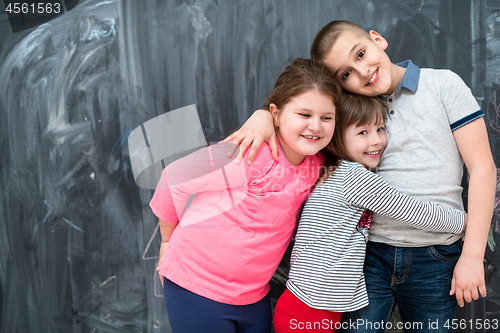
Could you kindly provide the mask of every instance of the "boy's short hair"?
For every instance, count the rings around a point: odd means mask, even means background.
[[[333,21],[324,26],[316,35],[314,39],[311,47],[310,54],[312,59],[318,62],[322,62],[330,52],[333,46],[338,39],[340,35],[346,31],[351,31],[361,37],[370,38],[370,34],[358,25],[349,21],[336,20],[338,21]]]

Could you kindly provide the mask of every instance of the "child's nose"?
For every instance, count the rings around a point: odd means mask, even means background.
[[[370,71],[368,66],[367,66],[363,63],[359,63],[354,67],[355,71],[357,71],[362,78],[366,78],[370,75]]]
[[[321,131],[322,127],[321,124],[321,120],[319,119],[310,118],[312,119],[310,121],[308,127],[310,131],[317,132]]]
[[[372,134],[371,137],[371,145],[374,145],[372,146],[378,145],[382,143],[382,139],[381,138],[378,134],[377,132],[376,134]]]

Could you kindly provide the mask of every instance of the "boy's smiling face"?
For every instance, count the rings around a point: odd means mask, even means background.
[[[382,94],[388,95],[394,92],[399,85],[400,79],[398,80],[393,65],[384,50],[387,48],[388,44],[386,40],[374,31],[370,31],[370,38],[362,36],[350,30],[347,30],[341,34],[324,60],[324,64],[333,72],[335,76],[340,82],[343,88],[351,92],[368,96],[376,96]]]

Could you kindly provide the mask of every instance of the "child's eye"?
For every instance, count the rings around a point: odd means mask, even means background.
[[[334,119],[331,117],[322,117],[322,119],[328,121]]]
[[[310,117],[310,115],[308,114],[299,113],[299,115],[306,118]]]
[[[350,75],[350,71],[345,72],[342,76],[343,81],[344,80],[348,78]]]
[[[361,50],[358,54],[358,59],[362,58],[365,54],[365,50]]]
[[[380,127],[376,130],[379,132],[381,132],[385,131],[385,127]]]
[[[367,134],[367,131],[365,130],[362,131],[357,134],[359,135],[363,135]]]

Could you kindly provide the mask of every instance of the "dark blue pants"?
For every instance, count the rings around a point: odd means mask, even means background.
[[[245,305],[231,305],[217,302],[191,292],[181,287],[167,279],[164,279],[164,298],[168,316],[172,329],[174,333],[266,333],[270,332],[271,324],[271,308],[269,295],[256,303]]]
[[[429,332],[436,333],[453,331],[446,327],[446,322],[451,328],[457,304],[455,296],[450,296],[451,282],[455,265],[461,253],[461,240],[451,245],[439,245],[415,248],[395,247],[380,243],[369,242],[367,248],[364,271],[370,305],[357,311],[343,314],[342,323],[347,330],[340,332],[384,332],[390,319],[396,303],[398,304],[402,322],[395,324],[394,328],[403,328],[405,332]]]

